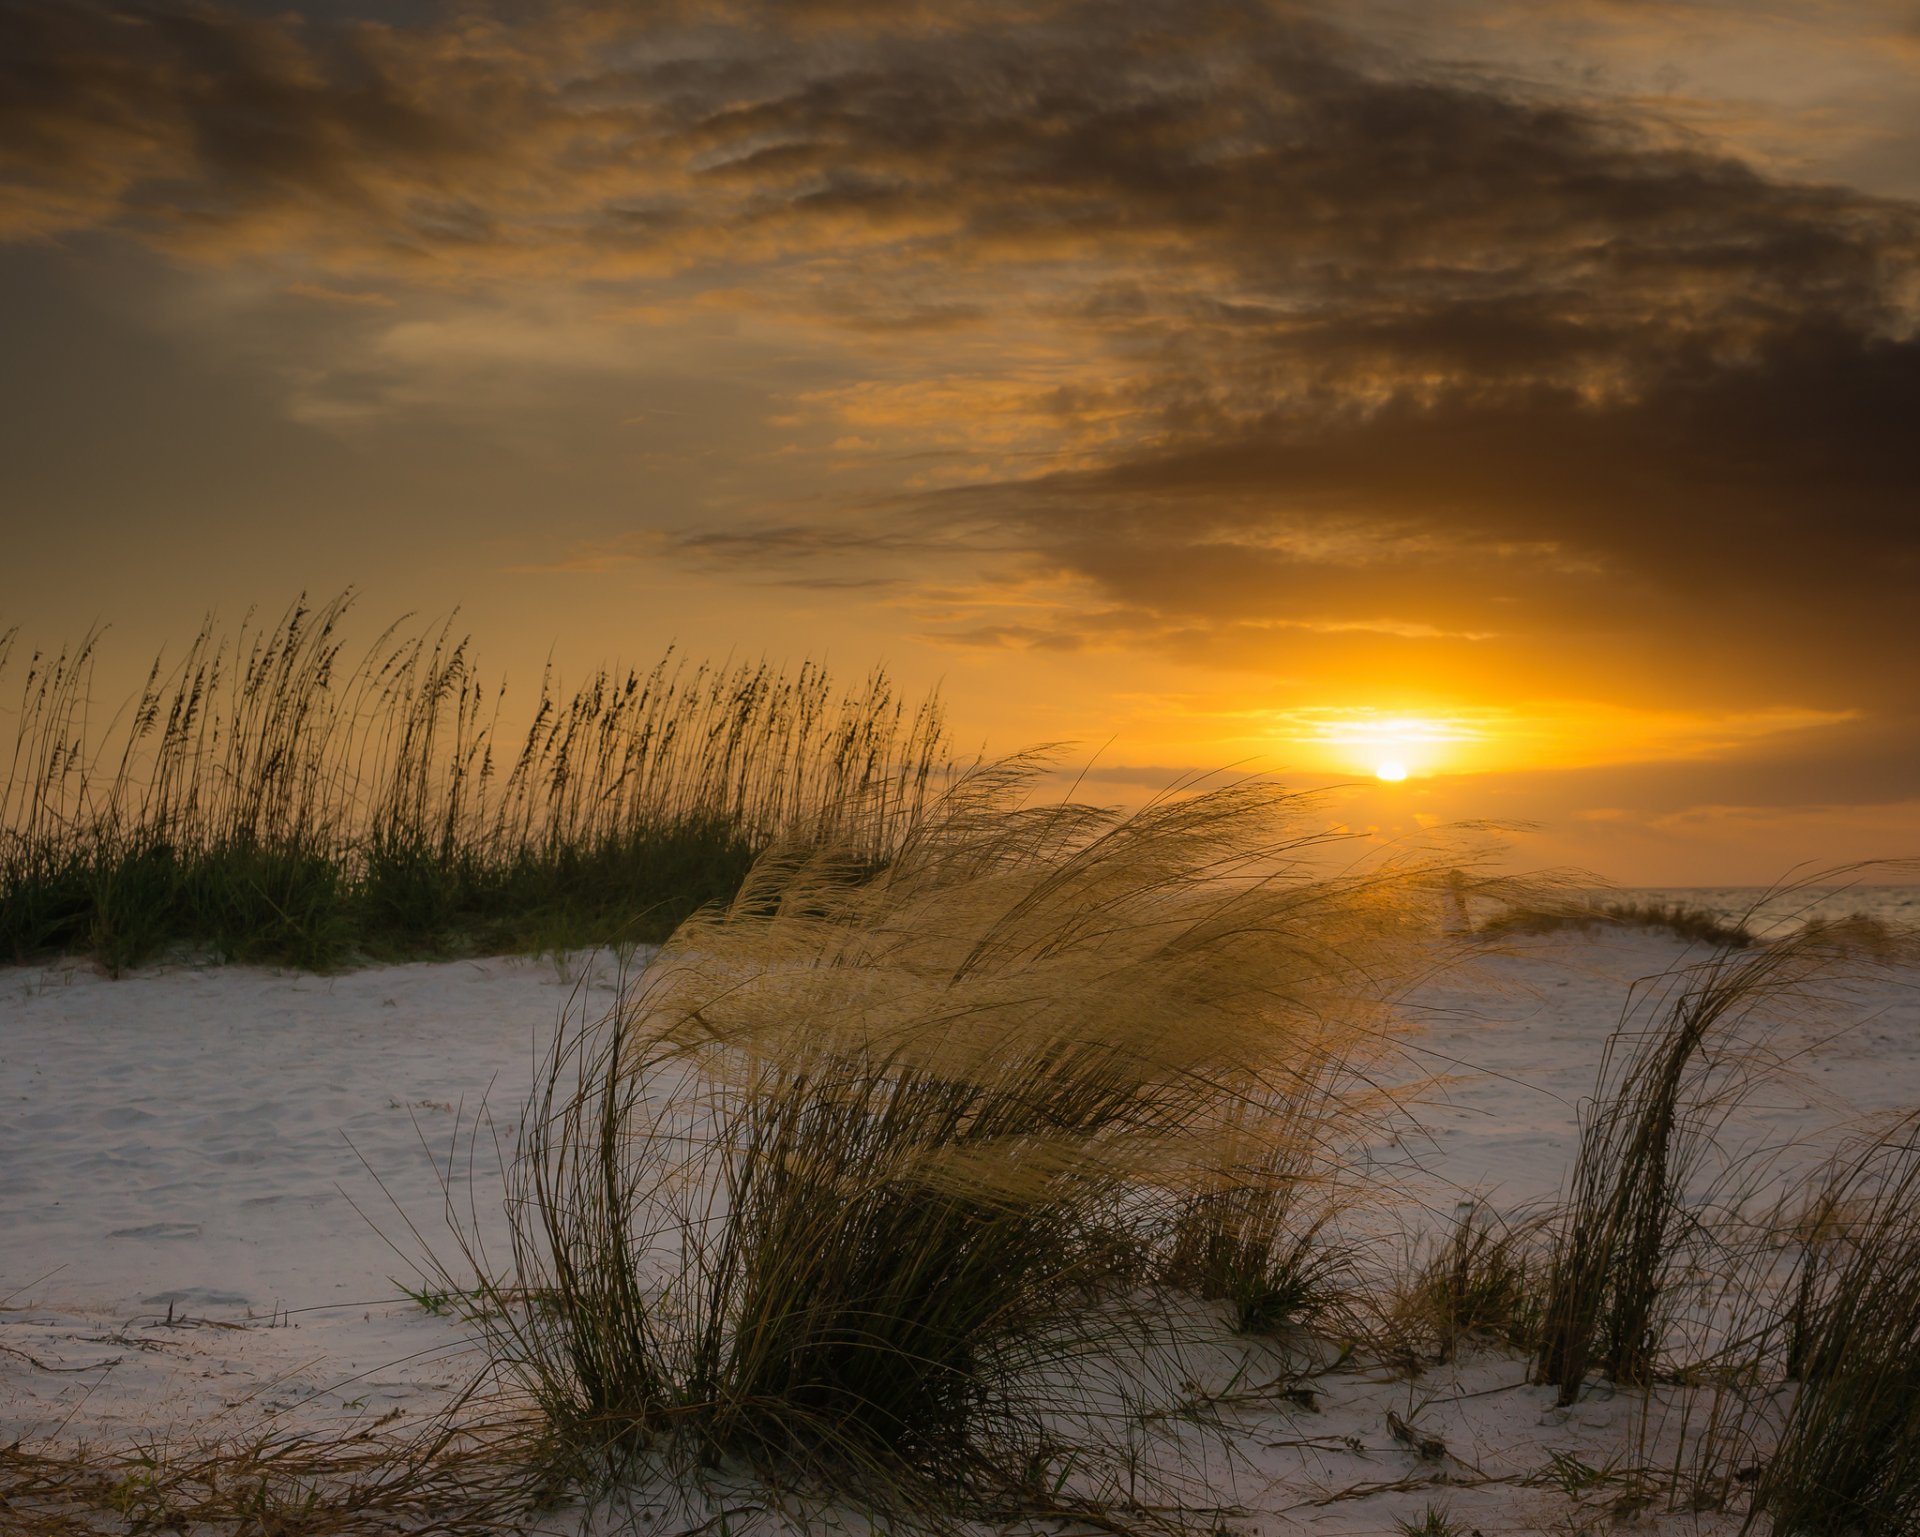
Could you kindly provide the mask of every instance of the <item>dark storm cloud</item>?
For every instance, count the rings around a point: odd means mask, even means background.
[[[1448,628],[1613,629],[1709,630],[1738,620],[1737,645],[1765,626],[1791,625],[1817,667],[1866,633],[1897,645],[1907,621],[1904,597],[1920,578],[1920,479],[1911,445],[1920,404],[1920,346],[1825,322],[1785,332],[1736,362],[1698,355],[1649,360],[1634,391],[1600,403],[1549,387],[1504,391],[1464,388],[1429,399],[1395,398],[1366,413],[1234,423],[1205,444],[1149,450],[1107,467],[1002,494],[1038,538],[1124,599],[1177,614],[1350,613],[1381,603],[1407,618]],[[1886,656],[1855,653],[1862,671],[1885,673]]]
[[[366,284],[677,280],[812,323],[847,347],[891,346],[891,377],[938,378],[967,336],[1029,325],[1056,365],[1045,390],[1002,392],[977,360],[962,393],[894,404],[886,426],[1062,444],[1075,468],[1038,478],[982,447],[980,485],[915,504],[922,520],[963,515],[1087,583],[1145,639],[1224,637],[1258,621],[1504,636],[1573,648],[1630,626],[1721,659],[1758,652],[1797,690],[1814,684],[1903,693],[1912,681],[1869,654],[1896,643],[1920,557],[1910,425],[1920,404],[1920,215],[1912,205],[1768,178],[1673,129],[1462,74],[1429,72],[1278,3],[1170,3],[866,6],[557,6],[510,28],[470,11],[438,28],[257,17],[207,6],[16,4],[0,15],[0,226],[26,236],[110,228],[204,260],[281,262]],[[917,558],[920,537],[775,529],[684,537],[684,559],[791,564],[797,582],[875,581],[863,564]],[[1072,644],[1071,620],[974,627],[981,644]]]

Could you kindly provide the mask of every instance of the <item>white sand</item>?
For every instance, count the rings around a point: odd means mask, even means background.
[[[444,1251],[441,1174],[455,1124],[487,1099],[508,1145],[540,1052],[567,1007],[600,1013],[611,999],[612,966],[494,961],[376,968],[328,978],[237,968],[168,968],[113,982],[76,967],[0,970],[0,1442],[120,1442],[146,1435],[192,1436],[245,1427],[272,1413],[309,1422],[427,1416],[472,1376],[477,1363],[457,1321],[422,1311],[388,1278],[417,1279],[386,1239],[414,1248],[388,1196]],[[1411,1384],[1344,1371],[1322,1379],[1318,1413],[1270,1403],[1232,1413],[1237,1430],[1194,1447],[1193,1469],[1214,1503],[1240,1508],[1235,1530],[1274,1532],[1288,1522],[1328,1533],[1388,1532],[1433,1501],[1486,1534],[1545,1530],[1570,1509],[1561,1493],[1493,1481],[1540,1470],[1557,1450],[1598,1466],[1626,1449],[1638,1421],[1632,1397],[1597,1394],[1563,1414],[1514,1361],[1484,1356]],[[1506,1209],[1555,1193],[1574,1149],[1576,1114],[1633,979],[1671,967],[1682,948],[1659,935],[1528,942],[1476,975],[1423,990],[1406,1069],[1451,1074],[1419,1107],[1428,1137],[1384,1154],[1419,1159],[1427,1226],[1446,1221],[1461,1191],[1485,1192]],[[1807,1055],[1741,1117],[1737,1136],[1796,1139],[1851,1116],[1920,1105],[1920,997],[1908,979],[1857,992],[1833,1018],[1850,1028],[1804,1027],[1783,1044]],[[451,1185],[498,1243],[498,1171],[455,1163]],[[1449,1458],[1427,1464],[1388,1434],[1389,1408],[1447,1441]],[[1313,1504],[1350,1487],[1438,1477],[1441,1486]],[[1226,1339],[1215,1364],[1224,1382],[1253,1346]],[[1713,1530],[1677,1515],[1654,1521],[1655,1530]]]
[[[91,1439],[309,1400],[361,1404],[367,1414],[428,1411],[473,1373],[457,1328],[407,1300],[393,1281],[420,1286],[404,1215],[449,1255],[441,1180],[457,1121],[471,1122],[484,1102],[498,1117],[508,1147],[541,1050],[568,1003],[603,1011],[612,997],[606,962],[578,995],[575,976],[552,963],[498,961],[374,968],[326,978],[237,967],[162,970],[115,982],[73,967],[0,971],[0,1302],[0,1345],[63,1371],[28,1370],[19,1354],[0,1357],[0,1441],[62,1433]],[[455,1199],[481,1213],[498,1239],[498,1182],[471,1204],[464,1158],[451,1169]]]

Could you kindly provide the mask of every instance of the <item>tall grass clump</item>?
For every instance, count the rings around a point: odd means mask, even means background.
[[[1026,806],[1035,765],[1021,761],[972,773],[916,820],[877,873],[848,852],[785,851],[762,858],[732,904],[683,923],[616,1015],[563,1034],[525,1127],[510,1189],[518,1296],[487,1312],[495,1356],[530,1389],[581,1471],[615,1475],[636,1457],[726,1467],[887,1504],[986,1511],[1090,1509],[1122,1488],[1123,1391],[1110,1380],[1111,1348],[1147,1328],[1137,1302],[1191,1197],[1262,1135],[1278,1146],[1340,1108],[1323,1066],[1381,1027],[1381,999],[1421,956],[1433,928],[1423,869],[1328,874],[1312,861],[1307,802],[1252,784],[1161,802],[1128,817],[1079,805]],[[1288,1170],[1304,1179],[1312,1158],[1288,1154]],[[1293,1102],[1307,1084],[1312,1117]]]
[[[1293,1326],[1352,1323],[1347,1305],[1355,1290],[1354,1251],[1339,1232],[1340,1219],[1363,1198],[1345,1156],[1345,1141],[1380,1123],[1360,1089],[1360,1043],[1339,1033],[1331,1039],[1309,1039],[1283,1069],[1285,1083],[1252,1086],[1229,1103],[1223,1126],[1210,1140],[1212,1155],[1175,1199],[1160,1274],[1166,1282],[1203,1300],[1227,1303],[1237,1330],[1273,1335]]]
[[[1573,1403],[1589,1371],[1597,1368],[1618,1384],[1646,1384],[1652,1379],[1660,1349],[1663,1304],[1696,1239],[1711,1241],[1700,1214],[1707,1205],[1736,1206],[1743,1193],[1738,1160],[1728,1160],[1715,1135],[1770,1062],[1765,1036],[1775,1007],[1807,999],[1808,984],[1832,967],[1835,953],[1816,936],[1803,934],[1747,949],[1730,943],[1701,963],[1670,972],[1638,1007],[1653,1020],[1642,1029],[1624,1027],[1609,1040],[1596,1099],[1583,1107],[1581,1137],[1568,1199],[1558,1222],[1543,1314],[1538,1363],[1539,1381],[1558,1386],[1561,1404]]]
[[[1899,1537],[1920,1533],[1920,1115],[1912,1115],[1837,1159],[1818,1198],[1794,1301],[1790,1366],[1801,1384],[1756,1491],[1755,1509],[1770,1516],[1778,1537],[1816,1537],[1853,1532]]]
[[[1742,950],[1755,942],[1755,935],[1744,918],[1729,919],[1706,909],[1681,903],[1598,901],[1587,895],[1540,905],[1510,905],[1479,923],[1476,932],[1487,938],[1540,935],[1574,930],[1586,934],[1598,927],[1663,930],[1686,943]]]
[[[703,903],[730,899],[757,855],[777,843],[831,844],[877,862],[938,772],[942,735],[937,704],[906,705],[881,673],[843,693],[814,665],[786,674],[762,663],[707,667],[668,656],[647,672],[602,670],[568,691],[548,669],[534,698],[512,706],[450,629],[408,634],[393,626],[350,653],[346,596],[223,636],[205,626],[174,664],[154,663],[135,699],[110,716],[96,697],[97,634],[70,652],[27,655],[0,784],[0,957],[89,952],[116,970],[180,945],[229,957],[325,966],[346,959],[658,939]],[[0,640],[0,679],[20,660],[12,635]]]
[[[1393,1289],[1386,1306],[1385,1337],[1395,1357],[1411,1368],[1452,1361],[1463,1346],[1478,1341],[1531,1353],[1539,1344],[1545,1275],[1538,1250],[1544,1219],[1538,1215],[1508,1220],[1477,1199],[1463,1206],[1445,1238],[1415,1251],[1413,1265]]]

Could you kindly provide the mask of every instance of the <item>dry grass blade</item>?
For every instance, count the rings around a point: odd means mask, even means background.
[[[1260,1145],[1297,1181],[1316,1155],[1298,1144],[1344,1109],[1323,1064],[1343,1062],[1380,1023],[1384,998],[1429,958],[1439,869],[1413,866],[1331,875],[1311,864],[1310,804],[1263,786],[1235,786],[1121,816],[1084,807],[1024,805],[1035,764],[998,765],[964,781],[912,825],[879,871],[850,851],[765,858],[731,906],[683,924],[620,1014],[563,1037],[525,1131],[513,1197],[520,1288],[539,1303],[485,1309],[496,1356],[531,1389],[581,1470],[616,1477],[638,1459],[749,1467],[884,1508],[1096,1511],[1123,1482],[1129,1402],[1111,1377],[1112,1349],[1150,1329],[1128,1303],[1149,1262],[1175,1244],[1174,1216]]]
[[[1540,1251],[1548,1218],[1538,1215],[1507,1220],[1480,1201],[1464,1206],[1445,1240],[1420,1255],[1387,1304],[1383,1336],[1389,1354],[1411,1368],[1452,1361],[1463,1345],[1478,1340],[1530,1353],[1539,1343],[1544,1308],[1545,1268]]]
[[[491,1537],[514,1528],[528,1505],[537,1423],[523,1416],[494,1422],[471,1417],[457,1427],[445,1421],[408,1435],[384,1434],[379,1427],[318,1434],[268,1432],[215,1444],[155,1443],[115,1452],[93,1447],[38,1452],[17,1446],[0,1449],[0,1524],[17,1537],[94,1537],[123,1532],[192,1532],[214,1537],[433,1537]]]

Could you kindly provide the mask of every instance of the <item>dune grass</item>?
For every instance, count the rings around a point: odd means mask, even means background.
[[[1858,911],[1836,918],[1811,920],[1803,925],[1807,939],[1849,959],[1856,958],[1879,964],[1908,964],[1920,959],[1920,946],[1913,932],[1868,913]]]
[[[1667,973],[1637,1007],[1656,1019],[1630,1018],[1609,1043],[1600,1092],[1584,1109],[1570,1196],[1558,1221],[1538,1359],[1539,1380],[1559,1387],[1561,1404],[1573,1403],[1589,1371],[1596,1368],[1617,1384],[1646,1385],[1653,1377],[1661,1346],[1662,1303],[1686,1254],[1681,1236],[1706,1232],[1697,1215],[1706,1204],[1738,1205],[1738,1167],[1707,1168],[1725,1152],[1715,1139],[1729,1114],[1762,1077],[1770,1059],[1765,1037],[1775,1009],[1807,1000],[1810,985],[1833,968],[1835,953],[1815,930],[1752,947],[1730,942],[1703,962]]]
[[[800,838],[762,853],[731,900],[687,919],[606,1018],[579,1018],[558,1038],[507,1173],[514,1250],[433,1275],[414,1300],[457,1313],[479,1333],[518,1413],[395,1444],[272,1434],[217,1446],[0,1454],[0,1513],[33,1537],[132,1529],[345,1534],[512,1529],[547,1502],[637,1489],[699,1530],[746,1510],[799,1524],[851,1517],[902,1531],[1079,1522],[1113,1532],[1214,1529],[1179,1481],[1190,1444],[1163,1430],[1197,1401],[1182,1363],[1220,1345],[1223,1327],[1286,1335],[1251,1345],[1286,1363],[1298,1331],[1331,1333],[1343,1359],[1418,1375],[1473,1344],[1559,1365],[1563,1401],[1599,1371],[1619,1384],[1641,1431],[1604,1472],[1561,1458],[1575,1525],[1590,1487],[1607,1487],[1612,1510],[1717,1510],[1783,1534],[1916,1533],[1920,1162],[1913,1120],[1862,1144],[1817,1180],[1777,1195],[1768,1250],[1721,1243],[1696,1175],[1734,1166],[1717,1140],[1736,1095],[1766,1071],[1772,1013],[1816,1001],[1860,951],[1818,927],[1677,969],[1627,1011],[1563,1209],[1522,1221],[1473,1203],[1382,1292],[1343,1236],[1364,1146],[1400,1122],[1372,1082],[1399,990],[1458,949],[1445,921],[1456,855],[1345,869],[1323,855],[1312,800],[1253,783],[1161,802],[1132,815],[1032,801],[1036,763],[977,770],[901,819],[884,862],[857,843]],[[1667,1332],[1680,1288],[1733,1292],[1709,1358],[1683,1358]],[[1207,1402],[1312,1405],[1291,1364],[1275,1380]],[[1425,1487],[1445,1459],[1388,1416],[1424,1470],[1373,1490]],[[1460,1529],[1434,1507],[1407,1529]]]
[[[1755,1508],[1768,1514],[1777,1537],[1825,1537],[1854,1531],[1908,1537],[1920,1532],[1920,1113],[1856,1142],[1836,1160],[1818,1192],[1792,1308],[1789,1364],[1800,1385],[1756,1492]]]
[[[1459,1211],[1451,1231],[1415,1250],[1415,1263],[1397,1280],[1384,1309],[1383,1338],[1388,1354],[1412,1371],[1454,1360],[1464,1346],[1476,1342],[1531,1354],[1540,1342],[1546,1277],[1539,1250],[1549,1213],[1508,1220],[1477,1199]]]
[[[1113,1360],[1147,1361],[1155,1271],[1192,1241],[1195,1205],[1262,1170],[1283,1184],[1209,1231],[1254,1239],[1249,1273],[1272,1285],[1271,1257],[1306,1255],[1316,1236],[1285,1221],[1326,1176],[1319,1132],[1368,1113],[1360,1085],[1337,1071],[1381,1026],[1386,996],[1430,955],[1439,872],[1411,865],[1332,875],[1311,865],[1310,804],[1258,784],[1229,787],[1120,816],[1085,806],[1027,806],[1035,765],[1015,762],[971,774],[915,821],[877,874],[844,853],[779,852],[762,859],[732,904],[683,924],[622,1010],[563,1036],[524,1129],[510,1200],[516,1236],[512,1283],[477,1315],[497,1358],[541,1406],[575,1477],[617,1481],[637,1463],[732,1468],[896,1511],[1089,1514],[1107,1508],[1138,1475],[1127,1454],[1132,1386],[1112,1380]],[[1218,1290],[1251,1322],[1268,1322],[1269,1300]],[[1247,1162],[1250,1144],[1286,1153]],[[1174,1265],[1179,1280],[1220,1278]]]
[[[66,653],[20,655],[17,636],[0,637],[0,679],[25,662],[0,784],[0,959],[88,953],[116,971],[181,948],[230,959],[325,967],[349,961],[659,940],[699,906],[730,898],[758,854],[777,842],[829,842],[875,861],[939,772],[942,732],[937,702],[908,706],[879,672],[844,693],[816,666],[785,674],[765,664],[698,665],[668,655],[647,672],[602,670],[568,692],[550,670],[519,717],[450,629],[409,634],[390,626],[361,651],[347,652],[348,596],[222,635],[206,626],[172,665],[156,659],[138,696],[103,722],[94,684],[99,636]]]
[[[1480,934],[1603,922],[1654,925],[1718,947],[1631,1011],[1588,1108],[1568,1201],[1536,1225],[1471,1206],[1386,1297],[1368,1297],[1342,1219],[1366,1189],[1356,1153],[1393,1115],[1371,1079],[1399,990],[1447,954],[1460,851],[1349,868],[1327,859],[1313,800],[1253,782],[1161,800],[1133,814],[1035,801],[1035,758],[943,777],[937,708],[908,709],[879,676],[842,695],[820,671],[677,665],[542,688],[521,731],[451,634],[383,635],[357,660],[343,657],[344,599],[221,640],[207,630],[109,726],[94,725],[91,640],[70,656],[30,657],[0,807],[0,954],[91,953],[116,969],[182,947],[298,964],[659,938],[666,944],[611,1017],[579,1020],[558,1038],[507,1173],[513,1250],[506,1276],[475,1249],[420,1294],[460,1310],[536,1417],[395,1446],[270,1439],[162,1456],[0,1455],[0,1512],[35,1536],[123,1527],[261,1531],[486,1530],[560,1488],[603,1489],[655,1471],[684,1487],[720,1473],[932,1522],[1081,1519],[1115,1530],[1142,1499],[1139,1427],[1184,1387],[1155,1377],[1176,1314],[1266,1333],[1326,1326],[1411,1372],[1479,1342],[1526,1353],[1565,1405],[1596,1372],[1633,1389],[1684,1375],[1667,1338],[1678,1287],[1732,1288],[1754,1326],[1721,1331],[1710,1402],[1675,1454],[1673,1486],[1700,1509],[1741,1497],[1779,1534],[1920,1533],[1920,1139],[1911,1120],[1840,1161],[1813,1195],[1797,1273],[1716,1248],[1703,1201],[1739,1202],[1719,1128],[1768,1060],[1764,1019],[1837,966],[1910,960],[1911,936],[1846,920],[1765,941],[1709,915],[1543,903],[1552,882],[1476,886],[1509,909]]]
[[[1486,938],[1551,934],[1570,930],[1586,933],[1602,927],[1662,930],[1690,944],[1742,949],[1754,944],[1756,938],[1744,920],[1729,920],[1713,912],[1681,903],[1602,901],[1587,897],[1542,904],[1511,904],[1478,924],[1475,931]]]
[[[1210,1125],[1198,1167],[1176,1193],[1159,1246],[1158,1275],[1167,1285],[1201,1299],[1226,1304],[1234,1328],[1246,1334],[1279,1335],[1305,1328],[1353,1338],[1371,1330],[1360,1309],[1359,1251],[1347,1227],[1357,1208],[1385,1204],[1389,1191],[1357,1174],[1353,1155],[1357,1143],[1382,1134],[1396,1107],[1369,1091],[1369,1074],[1381,1036],[1341,1028],[1295,1040],[1283,1059],[1261,1065],[1255,1084],[1233,1084],[1216,1125]]]

